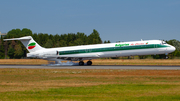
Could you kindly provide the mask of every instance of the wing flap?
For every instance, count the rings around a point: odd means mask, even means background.
[[[92,58],[90,57],[95,58],[99,58],[99,55],[101,54],[93,53],[86,54],[88,53],[84,54],[79,54],[65,55],[60,55],[57,57],[62,57],[75,58]]]

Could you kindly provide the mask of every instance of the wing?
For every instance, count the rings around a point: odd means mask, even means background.
[[[100,54],[98,53],[85,53],[83,54],[78,54],[64,55],[59,55],[58,54],[57,59],[72,60],[73,61],[86,60],[98,58],[100,58]]]

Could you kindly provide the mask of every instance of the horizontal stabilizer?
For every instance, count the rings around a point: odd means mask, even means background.
[[[25,37],[17,38],[5,39],[4,40],[4,41],[13,40],[31,40],[33,38],[31,36],[27,36]]]

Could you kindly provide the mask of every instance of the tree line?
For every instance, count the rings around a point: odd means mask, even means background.
[[[26,58],[26,53],[28,53],[27,49],[26,49],[20,41],[13,41],[15,40],[9,41],[3,41],[3,39],[12,38],[17,38],[25,36],[32,36],[35,41],[40,45],[43,47],[47,48],[60,47],[71,46],[84,45],[95,44],[99,44],[103,43],[97,30],[94,29],[92,33],[91,34],[87,36],[86,34],[78,32],[76,33],[60,34],[62,35],[57,34],[55,35],[44,33],[31,33],[33,32],[29,29],[25,28],[23,29],[13,29],[9,31],[5,37],[1,37],[0,44],[0,58],[2,59],[7,58],[11,58],[11,59],[15,58],[19,59],[20,58]],[[168,54],[168,57],[172,59],[173,58],[180,57],[180,42],[177,40],[173,39],[173,40],[166,41],[167,43],[176,47],[176,50],[172,53]],[[137,56],[141,59],[151,57],[155,59],[162,59],[166,57],[167,56],[163,54],[161,55],[155,55]],[[108,41],[104,41],[104,43],[110,43],[109,39]]]
[[[101,44],[102,42],[102,41],[99,34],[97,30],[94,29],[92,33],[89,35],[88,36],[83,33],[78,32],[75,34],[76,33],[72,33],[57,35],[59,34],[54,35],[50,34],[50,35],[46,33],[31,33],[33,32],[29,29],[25,28],[21,30],[19,29],[14,29],[10,30],[4,38],[4,39],[11,38],[17,38],[25,36],[32,36],[35,41],[41,46],[47,48],[59,47],[72,46],[82,45],[97,44]],[[6,58],[12,58],[10,59],[17,58],[25,58],[28,51],[27,50],[20,41],[16,41],[12,40],[13,41],[7,41],[3,42],[3,38],[1,36],[0,45],[0,57],[1,59]]]

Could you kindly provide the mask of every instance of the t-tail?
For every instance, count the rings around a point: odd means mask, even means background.
[[[16,38],[8,39],[4,39],[4,41],[11,40],[20,40],[29,52],[34,52],[39,50],[46,49],[42,47],[35,41],[34,40],[31,36],[26,36],[24,37]]]

